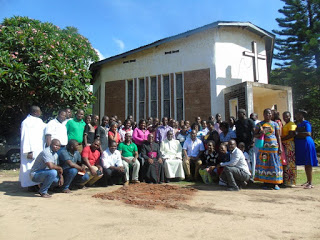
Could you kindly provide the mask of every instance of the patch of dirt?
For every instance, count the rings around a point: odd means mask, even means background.
[[[144,208],[151,208],[149,209],[158,208],[171,208],[178,209],[181,203],[191,199],[192,197],[197,191],[196,189],[189,187],[183,187],[172,185],[165,185],[151,184],[142,183],[138,184],[133,184],[119,189],[110,193],[99,193],[92,196],[95,198],[99,198],[107,200],[119,200],[127,204],[133,205]]]

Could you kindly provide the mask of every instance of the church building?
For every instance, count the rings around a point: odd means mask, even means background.
[[[173,36],[166,38],[112,57],[91,64],[93,92],[97,99],[92,112],[101,116],[117,115],[119,119],[124,119],[131,114],[136,121],[149,116],[161,118],[164,116],[171,117],[178,120],[185,119],[193,121],[196,116],[207,119],[209,115],[222,114],[223,119],[227,119],[231,116],[237,117],[237,109],[242,108],[246,109],[248,114],[255,112],[263,119],[263,110],[268,107],[281,111],[293,111],[292,100],[292,89],[288,87],[268,84],[272,62],[275,36],[271,33],[248,22],[231,22],[219,21]]]

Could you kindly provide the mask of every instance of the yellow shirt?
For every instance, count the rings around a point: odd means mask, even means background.
[[[289,133],[289,131],[295,131],[297,127],[297,125],[293,122],[290,121],[290,122],[284,125],[282,129],[282,137],[284,137],[288,135]],[[285,141],[293,141],[294,139],[295,138],[291,138],[289,139]]]

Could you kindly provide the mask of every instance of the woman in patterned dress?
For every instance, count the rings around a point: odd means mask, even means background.
[[[295,160],[295,146],[294,141],[295,131],[297,126],[294,122],[290,121],[291,117],[291,113],[287,111],[283,113],[283,119],[286,124],[283,126],[282,131],[281,139],[284,147],[284,151],[286,156],[287,165],[283,166],[284,170],[283,172],[284,174],[284,185],[287,186],[292,187],[296,185],[297,171]]]
[[[258,153],[257,158],[255,173],[255,180],[260,181],[264,183],[264,189],[268,189],[271,183],[276,191],[280,189],[278,185],[283,182],[283,170],[281,162],[279,156],[281,153],[281,148],[278,147],[281,145],[281,140],[279,130],[279,125],[271,120],[272,116],[271,108],[270,110],[269,108],[264,110],[264,120],[256,125],[255,134],[255,138],[260,138],[264,135],[264,144],[262,148],[260,148]]]

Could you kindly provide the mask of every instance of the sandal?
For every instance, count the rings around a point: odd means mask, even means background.
[[[300,186],[306,187],[304,186],[306,186],[310,183],[308,182],[305,183]]]
[[[51,198],[52,196],[47,193],[40,193],[40,196],[44,198]]]
[[[275,185],[274,188],[274,190],[280,190],[280,187],[277,185]]]
[[[314,188],[314,186],[310,184],[309,184],[305,186],[304,185],[304,189],[309,189]]]
[[[71,190],[67,188],[68,189],[65,189],[61,192],[64,193],[71,193]]]

